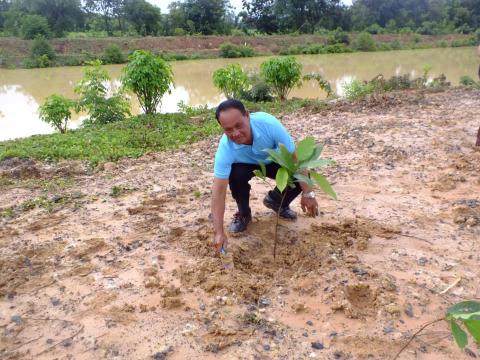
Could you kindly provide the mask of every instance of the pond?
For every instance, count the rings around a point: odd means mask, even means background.
[[[454,85],[458,84],[460,76],[468,75],[476,79],[479,60],[474,47],[462,48],[445,48],[418,50],[406,50],[383,52],[363,52],[346,54],[304,55],[297,57],[303,65],[303,73],[318,72],[331,83],[336,93],[341,94],[341,84],[355,78],[361,80],[369,80],[380,73],[388,77],[395,75],[409,74],[413,77],[420,77],[426,64],[431,66],[430,76],[434,77],[444,73],[449,81]],[[59,67],[42,69],[0,69],[0,141],[37,134],[52,133],[53,129],[39,119],[38,108],[47,96],[55,93],[74,98],[74,84],[83,77],[84,67]],[[215,70],[230,63],[240,63],[245,70],[253,71],[257,70],[266,57],[236,59],[215,59],[172,62],[175,84],[172,93],[165,96],[162,101],[160,112],[175,112],[180,101],[190,106],[207,105],[211,107],[216,106],[224,97],[212,84],[212,75]],[[325,98],[325,93],[319,89],[314,81],[304,83],[302,87],[292,91],[289,97],[316,98]],[[119,76],[124,65],[107,65],[106,69],[116,84]],[[80,125],[85,115],[74,114],[71,123],[72,129]],[[138,103],[133,96],[131,103],[132,113],[136,114],[140,112]]]

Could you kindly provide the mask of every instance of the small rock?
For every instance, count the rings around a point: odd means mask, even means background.
[[[263,348],[265,351],[270,351],[271,349],[270,345],[269,344],[265,344],[264,343]]]
[[[393,303],[392,303],[385,306],[385,311],[390,314],[393,315],[399,315],[401,314],[401,310],[399,306]]]
[[[66,339],[62,341],[61,344],[62,346],[66,347],[70,347],[73,343],[72,339]]]
[[[467,219],[465,223],[467,223],[465,224],[471,227],[476,226],[478,223],[477,219],[473,217],[471,217]]]
[[[407,304],[405,309],[404,311],[407,316],[412,317],[414,316],[413,309],[412,305],[411,304]]]
[[[417,259],[417,264],[420,266],[425,266],[428,261],[429,260],[425,257],[419,257],[421,258]]]
[[[247,305],[247,310],[251,312],[256,311],[257,309],[256,305],[254,304],[251,304]]]
[[[310,320],[309,320],[305,323],[308,324],[306,325],[313,326],[313,322]]]
[[[330,337],[334,337],[338,335],[338,333],[334,331],[335,332],[331,332],[329,335]]]
[[[205,311],[206,309],[206,305],[202,303],[202,304],[199,305],[199,309],[202,311]]]
[[[368,272],[365,270],[361,268],[357,267],[353,267],[352,270],[352,272],[360,276],[368,275]]]
[[[309,336],[307,332],[305,332],[302,334],[304,337],[308,337]]]
[[[312,348],[317,349],[315,350],[320,350],[324,349],[324,346],[321,342],[317,341],[316,341],[311,343]]]
[[[393,322],[389,322],[383,329],[383,333],[386,334],[392,333],[396,330],[395,329]]]
[[[53,306],[57,306],[62,302],[59,299],[55,298],[50,298],[51,303]]]
[[[11,318],[11,320],[13,323],[14,321],[16,325],[20,325],[23,324],[23,318],[22,320],[21,316],[17,315],[13,315]]]
[[[477,358],[476,354],[470,349],[467,347],[465,347],[464,350],[465,353],[469,356],[473,358]]]
[[[271,300],[267,298],[261,298],[259,301],[259,306],[262,307],[267,307],[271,305]]]

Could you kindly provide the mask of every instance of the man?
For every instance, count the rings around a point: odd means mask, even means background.
[[[279,168],[277,164],[267,161],[268,154],[265,149],[278,149],[280,144],[284,144],[290,153],[294,153],[295,145],[291,136],[279,121],[272,115],[260,112],[250,114],[239,100],[230,99],[221,103],[216,110],[216,117],[224,132],[220,140],[215,158],[212,194],[212,213],[215,238],[215,246],[219,252],[226,244],[227,240],[223,225],[227,187],[229,185],[233,197],[237,203],[238,209],[229,227],[230,233],[238,233],[246,230],[248,224],[251,220],[251,212],[249,204],[250,188],[249,181],[254,176],[253,171],[260,168],[259,164],[263,162],[266,166],[267,177],[274,179]],[[318,215],[318,205],[313,191],[306,183],[296,183],[295,188],[287,187],[284,201],[280,210],[280,216],[285,219],[296,220],[297,214],[289,208],[290,203],[303,191],[301,202],[302,210],[310,216]],[[263,201],[265,206],[277,212],[280,206],[282,196],[283,194],[276,188],[267,194]]]

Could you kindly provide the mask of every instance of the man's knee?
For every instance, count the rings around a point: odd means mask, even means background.
[[[249,181],[253,176],[253,171],[250,166],[247,166],[243,164],[233,164],[232,166],[230,175],[229,180],[230,184],[234,183],[237,184],[248,183]]]

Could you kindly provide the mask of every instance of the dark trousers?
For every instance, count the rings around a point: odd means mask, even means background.
[[[239,212],[243,215],[250,214],[249,200],[251,187],[249,182],[254,175],[253,170],[260,169],[260,165],[240,163],[234,163],[232,166],[229,182],[230,189],[233,197],[237,203]],[[301,193],[301,186],[295,181],[295,188],[290,188],[288,185],[284,192],[286,191],[285,197],[282,206],[282,208],[288,207],[291,202]],[[274,180],[277,172],[280,167],[278,164],[272,162],[266,166],[266,176]],[[269,197],[279,205],[283,195],[276,186],[273,191],[269,191]]]

